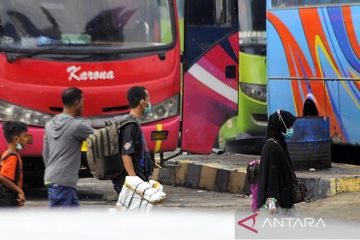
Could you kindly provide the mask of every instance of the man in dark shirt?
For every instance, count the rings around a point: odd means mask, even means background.
[[[137,123],[130,123],[123,127],[120,132],[119,140],[121,156],[124,167],[123,172],[117,177],[112,180],[113,182],[114,188],[118,194],[120,193],[125,180],[126,176],[139,176],[143,181],[148,181],[149,173],[149,169],[147,169],[150,160],[147,156],[147,149],[146,144],[139,120],[144,115],[151,111],[151,105],[148,91],[143,87],[136,86],[129,89],[127,95],[128,102],[131,109],[129,117],[134,119]]]

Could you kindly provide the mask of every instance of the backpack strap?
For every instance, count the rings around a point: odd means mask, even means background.
[[[137,136],[142,132],[142,131],[141,126],[137,119],[136,119],[130,115],[127,118],[120,123],[120,127],[119,128],[123,127],[128,124],[132,123],[136,123],[137,127],[136,137]],[[144,138],[145,138],[144,134],[142,133],[142,143],[144,146],[144,156],[146,152],[149,152],[149,150],[146,142]]]
[[[135,117],[134,117],[130,115],[125,115],[125,116],[117,120],[113,121],[107,121],[106,120],[105,125],[108,126],[112,124],[115,124],[120,128],[124,126],[129,123],[135,123],[140,126],[140,124]]]
[[[125,119],[128,119],[128,122],[127,123],[135,122],[138,126],[138,130],[137,135],[139,135],[139,132],[143,131],[141,129],[141,125],[136,118],[131,115],[127,115],[129,116]],[[144,152],[149,152],[149,150],[146,142],[144,138],[146,137],[142,134],[142,138],[144,139],[142,139],[144,147]]]
[[[124,127],[126,125],[131,123],[135,123],[137,126],[137,131],[136,135],[138,135],[141,130],[141,126],[140,124],[136,118],[131,116],[132,115],[128,115],[121,121],[116,123],[118,126],[119,131],[120,129],[120,128]]]
[[[145,137],[142,131],[141,125],[137,119],[133,116],[131,115],[127,115],[124,119],[124,120],[119,123],[119,125],[118,129],[122,128],[123,127],[128,124],[135,123],[137,126],[137,130],[136,135],[137,137],[141,136],[141,143],[143,146],[143,162],[144,160],[143,172],[144,178],[139,175],[139,172],[137,172],[137,175],[144,180],[149,178],[149,177],[153,172],[153,167],[154,163],[149,156],[149,149],[146,142]]]
[[[4,160],[11,156],[13,156],[13,155],[18,157],[18,155],[16,153],[9,151],[8,150],[7,154],[5,154],[2,158],[1,156],[0,163]]]
[[[14,153],[15,152],[8,151],[7,154],[5,154],[2,158],[1,156],[0,163],[11,156],[16,156],[17,158],[15,173],[15,177],[14,181],[16,185],[17,184],[20,178],[20,171],[19,158],[18,154]]]

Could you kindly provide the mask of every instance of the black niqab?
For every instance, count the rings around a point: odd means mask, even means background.
[[[285,139],[282,133],[286,133],[286,129],[287,128],[291,128],[296,120],[296,117],[290,113],[286,111],[280,110],[279,110],[284,123],[280,120],[278,113],[276,112],[270,115],[268,122],[267,132],[266,136],[266,140],[270,139],[271,138],[275,139],[282,147],[285,152],[288,156],[290,159],[290,156],[288,152],[287,145],[285,141]],[[285,128],[284,124],[285,122],[286,127],[286,128]]]
[[[280,118],[278,112],[273,113],[269,118],[267,132],[266,141],[262,151],[259,173],[259,181],[258,179],[259,190],[257,198],[258,207],[261,207],[265,202],[267,198],[276,198],[281,208],[291,208],[293,204],[292,201],[292,186],[296,178],[291,161],[290,155],[288,151],[286,142],[282,133],[286,133],[286,128],[291,128],[297,118],[287,111],[280,111],[282,121]],[[286,126],[285,129],[284,122]]]

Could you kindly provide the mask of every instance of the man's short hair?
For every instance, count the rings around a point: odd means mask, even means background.
[[[65,90],[64,91],[62,95],[62,101],[65,107],[71,107],[75,105],[77,101],[80,101],[82,97],[82,90],[79,89],[75,87],[70,87],[72,88],[68,88]]]
[[[134,86],[129,89],[127,93],[127,97],[130,108],[135,108],[140,104],[141,100],[145,100],[147,96],[146,89],[145,87],[138,86]]]
[[[12,141],[13,137],[18,136],[22,133],[25,132],[27,132],[28,128],[26,124],[22,122],[8,121],[3,124],[3,128],[4,136],[7,142],[9,143]]]

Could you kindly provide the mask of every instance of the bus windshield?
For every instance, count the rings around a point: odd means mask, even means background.
[[[258,47],[259,45],[263,47],[266,45],[266,1],[262,0],[238,0],[239,9],[239,13],[240,33],[240,45],[241,51],[245,51],[250,48]]]
[[[84,46],[92,48],[107,48],[123,50],[145,48],[163,47],[172,43],[175,39],[174,32],[173,10],[169,0],[79,0],[75,1],[69,0],[0,0],[0,48],[4,50],[9,49],[36,49],[60,45],[65,47]]]

